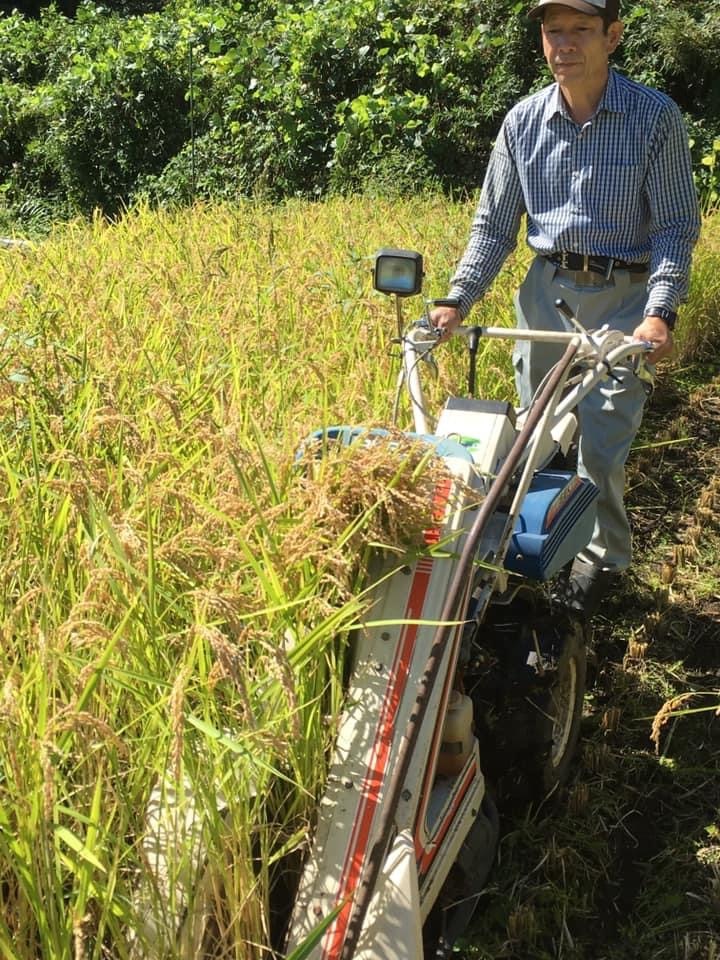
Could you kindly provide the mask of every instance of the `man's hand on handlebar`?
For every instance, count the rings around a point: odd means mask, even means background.
[[[654,364],[671,354],[674,346],[672,334],[664,321],[659,317],[650,315],[645,317],[642,323],[633,331],[632,340],[653,343],[653,350],[644,356],[648,363]],[[451,306],[440,305],[433,308],[429,314],[431,326],[438,331],[440,341],[447,341],[462,323],[462,317],[458,308]]]
[[[672,353],[674,344],[672,333],[661,318],[650,315],[645,317],[642,323],[634,330],[632,335],[634,339],[650,342],[654,345],[654,349],[646,355],[645,360],[649,363],[655,364]]]
[[[441,340],[447,340],[462,322],[462,318],[460,312],[456,307],[439,306],[432,309],[429,315],[431,323],[434,328],[438,330]]]

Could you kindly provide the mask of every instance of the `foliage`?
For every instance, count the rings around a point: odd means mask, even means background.
[[[161,16],[119,18],[92,7],[82,7],[72,25],[51,10],[29,28],[35,38],[50,38],[44,46],[30,44],[3,58],[4,83],[1,88],[14,107],[8,118],[8,164],[5,191],[7,202],[28,196],[55,197],[66,212],[100,209],[111,215],[127,201],[140,175],[156,172],[180,149],[187,136],[185,101],[186,76],[184,64],[178,58],[179,27]],[[20,83],[26,76],[35,74],[43,68],[44,78],[35,84]]]
[[[408,10],[393,9],[379,20],[372,88],[337,104],[339,130],[336,137],[331,183],[335,188],[354,189],[383,173],[390,157],[390,174],[399,172],[400,160],[404,160],[404,177],[400,179],[401,188],[433,181],[452,188],[473,186],[485,164],[499,123],[506,110],[522,93],[533,74],[533,60],[527,57],[528,29],[504,3],[467,4],[455,0],[442,6],[407,5]]]
[[[5,205],[0,220],[30,229],[19,208],[30,199],[61,216],[98,209],[111,216],[141,197],[160,203],[182,204],[197,198],[317,196],[358,191],[396,195],[429,188],[463,193],[477,190],[499,123],[510,105],[548,80],[537,38],[537,26],[528,21],[523,0],[219,0],[128,3],[81,4],[70,18],[51,5],[32,18],[16,13],[0,18],[0,183]],[[668,91],[682,107],[690,126],[699,189],[705,194],[714,188],[704,163],[720,130],[720,93],[714,80],[720,65],[720,4],[651,0],[625,3],[626,34],[616,62],[633,76]]]
[[[199,116],[200,151],[208,162],[195,181],[202,195],[208,185],[225,179],[251,193],[275,197],[296,194],[317,196],[329,189],[348,192],[370,181],[409,189],[435,184],[468,186],[468,177],[477,180],[478,163],[486,157],[501,114],[523,86],[504,58],[505,37],[501,36],[507,4],[464,4],[454,0],[427,7],[412,0],[327,0],[321,5],[279,4],[272,10],[224,12],[209,18],[197,46],[199,76],[195,100]],[[153,187],[167,197],[167,182],[193,158],[186,148],[183,160]],[[521,30],[515,30],[515,64],[526,64]],[[481,93],[483,78],[497,87],[494,97]],[[447,151],[447,143],[461,131],[455,151]],[[480,8],[489,22],[476,26]]]
[[[701,157],[700,164],[696,176],[700,193],[704,199],[704,203],[707,210],[716,209],[720,203],[720,138],[715,138],[713,142],[710,151]]]
[[[687,0],[656,0],[652,3],[634,3],[625,17],[627,27],[620,54],[620,63],[627,72],[639,80],[662,89],[675,100],[684,112],[689,131],[698,189],[704,205],[714,204],[717,182],[712,160],[715,154],[714,145],[720,132],[720,89],[716,80],[720,69],[720,3],[716,0],[700,4]]]

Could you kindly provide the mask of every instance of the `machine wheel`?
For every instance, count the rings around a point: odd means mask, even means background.
[[[477,650],[478,662],[475,673],[465,679],[473,698],[483,771],[495,790],[501,809],[507,810],[543,799],[566,781],[579,737],[586,681],[586,626],[562,609],[541,610],[529,605],[498,609],[487,623]]]
[[[567,778],[579,737],[586,683],[586,628],[574,618],[564,623],[561,631],[562,647],[554,671],[554,676],[549,686],[537,693],[533,693],[528,699],[532,712],[531,726],[534,731],[534,756],[530,757],[536,788],[545,796],[564,784]]]
[[[447,960],[456,954],[454,944],[470,924],[481,893],[495,862],[500,831],[498,810],[490,794],[486,792],[482,799],[481,808],[473,826],[465,841],[451,870],[440,895],[425,923],[423,930],[423,960]]]

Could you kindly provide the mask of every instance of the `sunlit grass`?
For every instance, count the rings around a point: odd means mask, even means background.
[[[38,247],[1,253],[0,512],[3,552],[0,570],[0,954],[16,958],[126,956],[138,921],[132,895],[148,866],[142,844],[149,793],[167,775],[178,790],[188,782],[203,808],[204,841],[223,879],[223,910],[237,958],[262,956],[268,933],[268,867],[278,854],[303,847],[341,697],[343,639],[363,611],[357,561],[367,540],[383,538],[375,516],[385,488],[397,486],[400,527],[419,517],[425,490],[410,498],[416,464],[411,456],[368,487],[369,465],[348,460],[336,476],[294,467],[295,449],[311,430],[332,423],[388,424],[397,369],[394,307],[370,289],[370,255],[381,246],[409,247],[425,253],[427,296],[441,296],[465,241],[473,206],[426,198],[404,202],[351,201],[271,207],[255,204],[167,213],[136,210],[117,223],[70,223]],[[717,239],[706,231],[682,350],[700,349],[717,325]],[[492,326],[512,323],[510,291],[522,270],[525,254],[510,263],[474,318]],[[485,395],[512,397],[508,349],[490,342],[482,347],[479,372]],[[447,347],[438,394],[463,381],[464,346]],[[167,956],[178,950],[167,932]]]

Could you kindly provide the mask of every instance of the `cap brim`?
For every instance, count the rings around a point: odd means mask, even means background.
[[[541,0],[540,3],[529,11],[528,17],[533,18],[538,18],[542,16],[546,8],[551,5],[556,5],[568,7],[589,15],[602,16],[604,10],[590,3],[584,2],[584,0]]]

